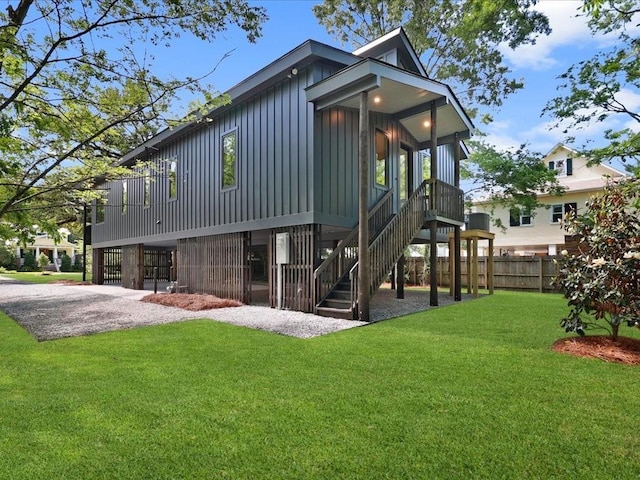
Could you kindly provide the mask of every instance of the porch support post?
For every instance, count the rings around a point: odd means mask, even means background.
[[[368,91],[362,91],[360,95],[359,130],[359,211],[358,219],[359,221],[358,236],[358,316],[359,320],[369,322],[370,290],[369,234],[368,227],[368,200],[369,152],[369,120]]]
[[[437,198],[436,200],[437,191],[435,182],[438,178],[438,166],[437,149],[438,145],[437,138],[437,103],[431,102],[431,117],[430,134],[431,138],[430,159],[430,171],[431,183],[429,195],[429,210],[436,210],[437,206]],[[438,283],[437,260],[437,220],[430,220],[430,306],[438,306]]]
[[[461,231],[460,226],[455,226],[454,229],[453,252],[453,258],[450,258],[450,262],[454,262],[454,301],[461,301],[462,297],[461,292],[462,287],[461,286]],[[454,184],[456,187],[460,187],[460,171],[461,151],[459,134],[455,133],[454,150]]]

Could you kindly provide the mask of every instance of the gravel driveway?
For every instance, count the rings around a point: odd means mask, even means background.
[[[207,318],[223,322],[301,338],[310,338],[367,324],[363,322],[332,319],[299,312],[279,310],[257,306],[244,306],[195,312],[139,301],[141,297],[152,292],[129,290],[118,287],[90,285],[86,286],[69,286],[54,284],[28,284],[0,277],[0,309],[16,321],[39,341],[159,324],[175,322],[199,318]]]
[[[0,276],[0,308],[40,341],[152,325],[206,318],[218,321],[300,338],[310,338],[365,325],[365,322],[335,319],[300,312],[274,309],[262,306],[244,306],[192,312],[183,309],[138,301],[152,292],[126,289],[117,286],[99,285],[70,286],[55,284],[34,284],[19,282],[7,277]],[[395,291],[380,289],[372,299],[370,317],[374,322],[428,309],[429,293],[424,291],[406,290],[404,300],[395,299]],[[450,296],[440,293],[439,306],[445,306],[454,302]],[[463,295],[464,300],[469,299],[471,295]]]

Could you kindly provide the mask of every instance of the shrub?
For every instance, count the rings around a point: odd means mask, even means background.
[[[11,249],[6,246],[0,244],[0,267],[10,268],[14,268],[16,259],[14,254]]]
[[[40,269],[43,269],[49,265],[50,261],[49,257],[46,254],[42,253],[38,256],[37,260],[37,264]]]
[[[568,300],[570,313],[560,322],[567,332],[573,331],[583,336],[588,327],[605,328],[615,341],[618,336],[619,326],[625,324],[629,326],[640,325],[640,179],[636,178],[608,184],[601,195],[594,196],[587,204],[585,213],[566,219],[566,230],[579,238],[582,253],[570,256],[564,251],[558,274],[552,282]]]
[[[81,271],[83,270],[82,257],[81,255],[75,255],[74,260],[73,267],[73,271]]]
[[[60,268],[61,272],[71,272],[72,270],[72,264],[71,259],[68,255],[64,254],[63,254],[60,259],[61,260],[61,264]]]
[[[20,269],[20,271],[36,271],[37,269],[35,254],[29,251],[25,253],[23,266]]]

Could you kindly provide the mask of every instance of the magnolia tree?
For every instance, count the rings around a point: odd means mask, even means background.
[[[609,183],[601,194],[592,198],[587,204],[586,213],[567,218],[566,229],[580,240],[580,254],[569,256],[565,250],[554,284],[568,300],[570,313],[560,322],[567,332],[573,331],[583,336],[587,328],[602,328],[608,331],[613,340],[617,340],[620,325],[640,326],[640,177]]]

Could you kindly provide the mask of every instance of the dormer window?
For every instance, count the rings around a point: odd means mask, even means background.
[[[554,161],[549,161],[548,165],[550,170],[554,170],[557,172],[557,176],[560,177],[568,176],[572,175],[572,158],[563,159]]]

